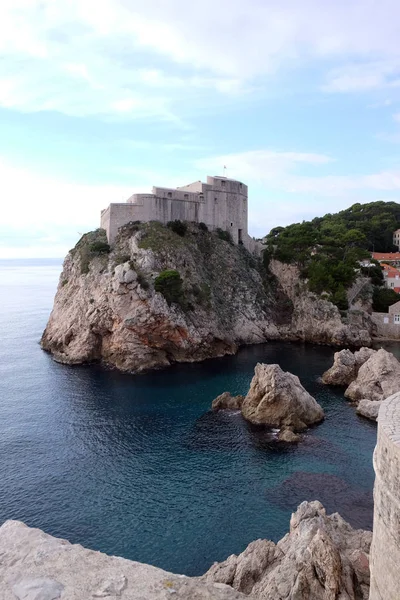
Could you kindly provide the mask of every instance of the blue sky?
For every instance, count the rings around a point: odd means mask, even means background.
[[[136,191],[149,191],[153,185],[177,186],[224,172],[249,184],[249,233],[261,237],[273,227],[336,211],[358,202],[400,199],[400,4],[393,0],[208,0],[197,2],[182,0],[11,0],[2,0],[0,7],[0,177],[2,183],[0,231],[0,257],[62,257],[83,232],[98,227],[100,210],[110,203],[123,201]]]

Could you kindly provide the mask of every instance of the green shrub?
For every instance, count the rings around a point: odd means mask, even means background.
[[[400,296],[394,290],[387,288],[379,287],[375,287],[373,294],[373,303],[372,307],[375,312],[380,312],[387,313],[390,306],[400,300]]]
[[[231,234],[227,231],[224,230],[220,228],[218,228],[215,230],[217,235],[220,239],[229,243],[232,245],[233,245],[233,240]]]
[[[89,245],[89,250],[93,253],[99,253],[97,254],[104,253],[109,253],[110,251],[110,246],[108,243],[101,241],[95,241]]]
[[[206,232],[208,232],[208,228],[206,224],[204,222],[200,222],[198,225],[198,227],[201,231]]]
[[[167,223],[167,227],[173,231],[173,232],[182,237],[184,237],[186,233],[187,229],[187,224],[179,220],[173,220],[175,221],[170,221]]]
[[[145,290],[149,289],[149,283],[142,272],[138,270],[137,271],[137,280],[140,286]]]
[[[115,266],[126,263],[126,262],[130,261],[130,255],[126,254],[116,254],[114,257],[114,264]]]
[[[155,291],[161,293],[165,298],[169,305],[172,303],[183,304],[184,300],[182,286],[183,282],[178,271],[174,270],[165,270],[160,273],[155,280],[154,287],[155,287]]]
[[[68,279],[63,279],[62,284],[60,285],[64,286],[68,284]]]

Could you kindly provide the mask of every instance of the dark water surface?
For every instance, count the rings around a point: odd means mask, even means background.
[[[354,409],[348,405],[341,391],[323,387],[317,380],[331,363],[334,350],[318,346],[275,343],[245,348],[235,356],[192,365],[176,365],[169,369],[135,377],[96,367],[66,367],[53,362],[37,345],[51,308],[60,268],[60,262],[0,261],[0,522],[11,517],[92,548],[191,575],[203,573],[212,562],[242,551],[249,542],[261,536],[276,540],[287,532],[291,511],[303,500],[321,499],[330,511],[338,511],[355,526],[372,527],[372,458],[377,426],[356,416]],[[327,415],[324,423],[309,431],[304,442],[295,446],[279,445],[268,432],[248,426],[237,413],[209,413],[211,400],[223,391],[246,394],[257,361],[278,362],[282,368],[297,374],[308,391],[321,403]]]

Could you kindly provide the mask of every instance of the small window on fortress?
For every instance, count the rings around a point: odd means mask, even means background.
[[[218,201],[218,199],[216,196],[215,198],[215,203],[219,202]]]
[[[242,183],[239,183],[239,187],[242,188]]]
[[[188,194],[184,194],[184,199],[189,199],[189,195]]]
[[[168,198],[172,198],[172,192],[168,192],[167,194]]]
[[[395,314],[394,317],[394,323],[399,324],[400,324],[400,314]]]

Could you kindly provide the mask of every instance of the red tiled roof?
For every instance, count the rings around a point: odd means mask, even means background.
[[[400,252],[394,253],[383,253],[373,252],[372,255],[373,258],[379,261],[383,261],[385,260],[392,261],[396,260],[400,261]]]
[[[397,293],[400,294],[400,287],[396,287],[392,289]]]

